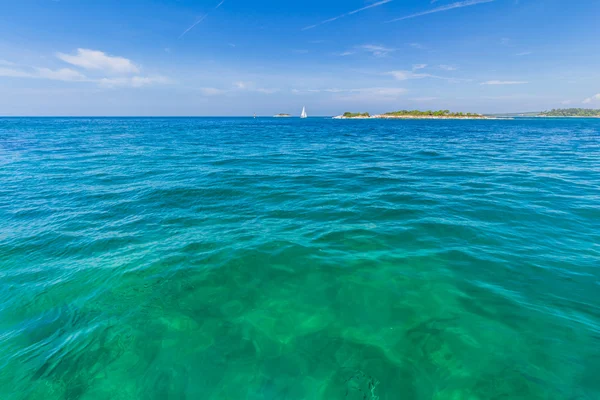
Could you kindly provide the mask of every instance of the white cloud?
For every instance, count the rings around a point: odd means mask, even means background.
[[[450,71],[454,71],[458,69],[459,68],[455,66],[442,64],[443,65],[439,65],[439,68],[443,70]]]
[[[395,79],[403,81],[403,80],[418,79],[424,78],[429,76],[429,74],[424,74],[416,73],[412,71],[404,70],[398,70],[396,71],[392,71],[388,73],[393,76]]]
[[[526,56],[531,54],[533,53],[529,51],[526,51],[518,53],[514,54],[517,56]]]
[[[366,10],[386,4],[394,0],[382,0],[364,7],[348,12],[326,20],[320,22],[316,24],[305,27],[301,30],[308,30],[327,23],[332,22],[341,18],[355,14]]]
[[[588,104],[589,104],[598,100],[600,100],[600,93],[588,98],[587,98],[581,103]]]
[[[37,74],[39,78],[54,80],[67,81],[88,81],[87,77],[79,72],[71,69],[65,68],[57,70],[53,70],[46,68],[37,68]]]
[[[413,64],[413,71],[416,70],[418,70],[423,69],[427,67],[427,64]]]
[[[78,49],[77,55],[67,55],[60,53],[56,56],[66,62],[84,69],[98,71],[90,77],[77,70],[69,68],[53,69],[43,67],[17,66],[11,63],[11,67],[0,67],[0,77],[41,79],[68,82],[80,82],[95,83],[104,87],[132,87],[137,88],[151,85],[173,83],[170,79],[160,75],[142,76],[138,75],[128,76],[115,76],[114,73],[134,73],[140,70],[129,60],[121,57],[108,56],[102,52],[82,49]],[[9,65],[7,62],[0,65]]]
[[[0,68],[0,77],[25,78],[41,79],[65,81],[90,81],[87,77],[77,71],[70,69],[66,69],[53,70],[46,68],[20,69],[10,68]]]
[[[28,78],[33,78],[32,74],[27,72],[15,69],[9,68],[0,68],[0,77],[7,77]]]
[[[335,55],[342,56],[349,56],[355,54],[355,52],[351,51],[344,51],[346,52],[336,53],[335,54]]]
[[[172,82],[168,78],[160,76],[151,76],[147,77],[139,76],[134,76],[132,77],[104,78],[98,80],[97,82],[102,86],[111,88],[118,87],[131,87],[136,88],[158,84],[167,84]]]
[[[411,98],[410,100],[417,102],[427,102],[431,101],[436,100],[439,98],[437,97],[419,97],[417,98]]]
[[[108,55],[101,51],[78,48],[76,55],[70,55],[62,53],[57,53],[56,56],[63,61],[70,64],[84,69],[93,70],[99,70],[107,73],[128,74],[139,73],[139,68],[135,65],[130,60],[123,57],[113,56]]]
[[[237,89],[244,90],[248,88],[248,87],[252,85],[253,84],[249,82],[245,82],[239,81],[240,82],[235,82],[234,85]]]
[[[207,96],[214,96],[221,95],[227,93],[227,91],[226,90],[208,87],[204,88],[201,88],[200,91],[203,94]]]
[[[258,88],[254,89],[256,92],[264,94],[273,94],[279,92],[279,89],[265,88]]]
[[[515,85],[526,84],[529,82],[525,81],[508,81],[494,80],[490,80],[488,81],[482,82],[481,85]]]
[[[496,0],[468,0],[464,1],[461,1],[442,6],[429,10],[390,20],[385,22],[388,23],[400,21],[430,14],[441,12],[464,7],[487,3],[495,1]]]

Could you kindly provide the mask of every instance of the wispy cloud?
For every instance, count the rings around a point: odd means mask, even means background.
[[[100,70],[109,73],[139,73],[139,68],[130,60],[123,57],[111,56],[101,51],[79,48],[75,55],[61,53],[57,53],[56,56],[63,61],[67,63],[84,69],[93,70]]]
[[[384,74],[391,75],[397,80],[403,81],[407,80],[422,79],[426,78],[435,79],[445,80],[449,82],[463,82],[470,81],[467,79],[462,79],[440,76],[427,73],[417,72],[419,69],[415,69],[411,70],[399,70],[391,71]]]
[[[476,5],[486,3],[490,3],[496,0],[467,0],[465,1],[461,1],[442,6],[425,11],[408,15],[403,17],[393,19],[385,22],[388,23],[395,22],[422,16],[435,13],[446,11],[454,9]]]
[[[370,53],[374,56],[378,57],[382,57],[385,56],[391,52],[395,51],[395,49],[386,47],[381,45],[366,44],[368,45],[363,45],[356,47],[359,49]]]
[[[182,38],[189,32],[204,20],[207,16],[207,13],[199,18],[190,26],[180,35],[178,39],[180,39]]]
[[[345,17],[367,10],[376,7],[392,2],[394,0],[382,0],[364,7],[351,11],[323,21],[319,22],[319,23],[302,28],[303,31],[307,30],[312,29],[321,25],[332,22]]]
[[[15,64],[11,62],[4,60],[0,59],[0,66],[14,66]]]
[[[454,71],[458,69],[458,67],[450,65],[442,64],[443,65],[439,65],[439,68],[443,70],[450,71]]]
[[[368,87],[366,88],[352,88],[348,89],[336,88],[312,89],[298,90],[300,89],[292,89],[290,93],[299,94],[308,94],[321,93],[340,94],[347,95],[351,94],[360,95],[371,95],[389,97],[396,97],[405,94],[407,89],[401,88],[379,87]]]
[[[202,95],[207,96],[221,96],[231,94],[244,89],[237,88],[235,84],[233,88],[229,88],[223,89],[224,88],[204,87],[200,88],[199,91]]]
[[[80,69],[88,71],[89,76],[76,69],[68,68],[52,69],[43,67],[27,66],[18,66],[13,63],[6,63],[7,67],[0,67],[0,77],[40,79],[68,82],[76,82],[93,83],[103,87],[141,87],[156,84],[173,83],[170,79],[159,75],[143,76],[136,74],[141,70],[130,60],[123,57],[110,56],[101,51],[84,49],[78,49],[75,55],[60,53],[55,54],[57,58]]]
[[[423,69],[427,67],[427,64],[413,64],[413,68],[412,66],[413,71]]]
[[[417,102],[427,102],[431,101],[436,100],[439,98],[437,97],[416,97],[418,98],[413,98],[409,99],[409,100]]]
[[[46,79],[64,81],[87,81],[88,79],[86,76],[79,72],[72,69],[66,68],[56,70],[52,70],[47,68],[36,68],[36,75],[41,78]]]
[[[336,101],[358,101],[362,102],[369,101],[395,101],[406,93],[406,89],[402,88],[376,87],[368,87],[366,88],[333,91]]]
[[[392,76],[396,79],[401,81],[415,79],[420,79],[424,78],[433,77],[432,75],[424,73],[417,73],[413,71],[405,70],[395,70],[397,71],[393,71],[386,73]]]
[[[0,77],[26,78],[37,79],[42,79],[66,82],[80,82],[95,83],[102,87],[112,88],[119,87],[132,87],[137,88],[157,84],[163,84],[170,83],[170,80],[161,76],[152,76],[148,77],[140,76],[118,77],[92,78],[88,77],[80,72],[72,69],[66,68],[54,70],[47,68],[15,69],[0,68]]]
[[[273,94],[279,92],[279,89],[271,88],[257,88],[253,90],[255,91],[263,94]]]
[[[531,54],[533,53],[529,51],[526,51],[524,52],[517,53],[514,55],[519,56],[526,56]]]
[[[482,82],[481,85],[515,85],[526,84],[529,82],[525,81],[508,81],[494,80],[490,80],[488,81]]]
[[[411,48],[412,47],[416,49],[422,49],[420,50],[426,49],[426,47],[419,43],[410,43],[408,44]]]
[[[42,79],[62,81],[78,81],[76,82],[90,81],[86,76],[75,70],[66,68],[62,69],[54,70],[46,68],[0,68],[0,77],[23,78]]]
[[[585,99],[581,102],[584,104],[589,104],[595,101],[596,101],[600,100],[600,93],[588,98]]]
[[[223,0],[214,8],[216,9],[220,8],[225,2],[227,0]]]
[[[343,51],[345,52],[335,53],[334,54],[334,55],[341,56],[349,56],[355,54],[355,52],[353,51]]]
[[[236,81],[238,82],[233,82],[229,88],[221,89],[212,87],[208,87],[200,88],[200,92],[206,96],[217,96],[227,94],[232,94],[242,92],[253,92],[265,94],[271,94],[279,92],[279,89],[271,88],[257,87],[254,82],[242,81]]]
[[[98,81],[99,85],[105,87],[113,88],[118,87],[129,87],[138,88],[151,85],[158,84],[166,84],[171,83],[171,80],[165,77],[157,75],[158,76],[150,76],[146,77],[140,76],[127,77],[109,78],[103,78]]]

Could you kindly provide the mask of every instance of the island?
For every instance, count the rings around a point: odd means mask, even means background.
[[[287,118],[291,117],[291,115],[286,113],[282,113],[274,115],[275,118]]]
[[[370,118],[370,114],[367,112],[362,113],[358,112],[357,113],[345,112],[342,116],[345,118]]]
[[[571,117],[590,118],[588,117],[600,118],[600,109],[595,109],[573,108],[566,109],[553,109],[549,111],[545,111],[538,114],[538,116],[543,117]]]
[[[429,111],[411,110],[399,110],[401,111],[388,112],[383,114],[371,115],[368,113],[355,113],[347,112],[341,115],[334,117],[334,119],[498,119],[495,117],[486,116],[475,113],[451,112],[448,110]]]

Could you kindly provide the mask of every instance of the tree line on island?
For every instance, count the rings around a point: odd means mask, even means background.
[[[478,117],[482,115],[475,113],[452,112],[448,110],[441,110],[433,111],[429,110],[425,111],[415,110],[398,110],[400,111],[389,112],[382,115],[387,116],[428,116],[451,117]]]
[[[484,116],[480,114],[474,113],[452,112],[448,110],[439,110],[435,111],[429,110],[425,111],[415,110],[400,110],[372,116],[367,112],[346,112],[339,117],[346,118],[392,118],[396,117],[401,118],[408,118],[412,117],[423,118],[431,117],[448,118],[484,118]]]
[[[573,108],[566,109],[553,109],[549,111],[540,112],[539,116],[564,117],[600,117],[600,109],[595,109]]]

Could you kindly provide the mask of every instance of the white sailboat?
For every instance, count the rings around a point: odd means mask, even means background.
[[[307,118],[307,115],[305,107],[304,106],[300,117],[301,118]]]

